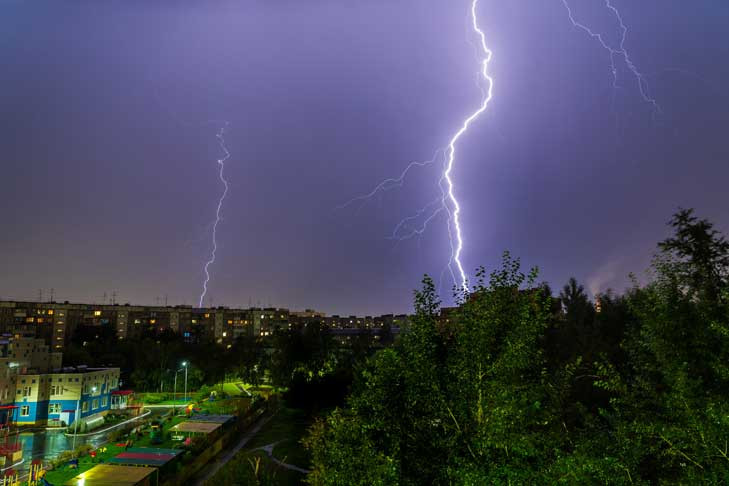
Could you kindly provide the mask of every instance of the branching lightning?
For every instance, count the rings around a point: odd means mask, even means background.
[[[426,161],[416,161],[410,162],[402,172],[398,178],[389,178],[384,180],[373,188],[369,193],[358,196],[337,207],[336,209],[343,209],[348,207],[356,202],[365,202],[381,192],[387,191],[396,187],[402,187],[405,179],[408,174],[413,168],[420,167],[425,167],[435,163],[443,149],[438,149],[430,160]]]
[[[628,30],[618,9],[611,4],[609,0],[604,0],[605,6],[614,16],[619,24],[621,33],[620,38],[620,42],[618,47],[611,47],[602,34],[596,32],[582,23],[578,22],[575,18],[567,0],[561,0],[568,14],[570,20],[573,26],[582,30],[591,37],[597,40],[604,49],[609,53],[611,70],[614,90],[618,89],[618,77],[616,59],[622,57],[625,64],[636,80],[638,85],[638,89],[643,100],[651,105],[653,110],[653,114],[660,114],[662,110],[656,100],[650,95],[647,83],[644,76],[638,69],[631,59],[629,54],[625,47]]]
[[[492,97],[493,80],[487,71],[492,54],[486,43],[486,36],[479,26],[477,14],[478,0],[472,0],[470,14],[472,26],[480,41],[478,47],[481,64],[478,79],[486,82],[486,88],[480,85],[482,92],[482,102],[478,109],[469,115],[463,122],[459,130],[454,134],[445,147],[437,150],[431,160],[424,162],[410,162],[398,177],[386,179],[373,188],[369,193],[354,198],[337,208],[341,210],[360,200],[363,204],[379,193],[402,186],[405,179],[413,168],[433,165],[442,155],[444,160],[443,170],[438,181],[440,196],[424,206],[414,214],[403,219],[397,224],[389,238],[399,241],[410,239],[422,235],[433,220],[442,213],[447,215],[447,227],[451,251],[446,268],[455,282],[462,290],[467,291],[467,276],[464,270],[461,259],[464,243],[460,219],[461,206],[456,196],[454,180],[452,176],[456,161],[456,146],[461,137],[466,133],[471,125],[487,108]],[[457,283],[456,272],[461,281]]]
[[[212,228],[212,249],[210,257],[203,267],[205,276],[203,283],[203,289],[199,299],[199,307],[203,307],[203,300],[207,293],[208,289],[208,284],[210,280],[209,267],[215,262],[217,249],[217,227],[221,220],[221,211],[223,203],[229,189],[229,185],[224,176],[225,163],[231,155],[227,148],[224,137],[226,128],[228,127],[228,122],[225,122],[216,135],[219,145],[223,152],[223,156],[216,161],[219,167],[218,175],[223,187],[223,191],[218,201],[215,219]]]

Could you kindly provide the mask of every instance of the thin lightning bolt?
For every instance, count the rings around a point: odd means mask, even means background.
[[[442,197],[439,197],[432,201],[419,210],[414,215],[406,217],[398,223],[394,229],[389,239],[400,241],[404,241],[423,234],[427,228],[428,224],[441,212],[445,210]],[[419,220],[425,214],[429,211],[431,211],[429,215],[419,226],[415,227],[411,222]],[[411,229],[408,233],[402,234],[402,229]]]
[[[223,185],[224,189],[218,201],[216,212],[216,217],[212,229],[212,249],[210,259],[205,263],[204,268],[205,278],[203,282],[203,289],[199,299],[199,307],[203,307],[203,300],[207,293],[208,289],[208,284],[210,280],[209,266],[215,262],[217,249],[217,227],[221,220],[221,211],[223,203],[229,189],[229,185],[224,176],[225,161],[230,157],[230,153],[227,148],[224,137],[225,131],[229,122],[225,122],[216,135],[219,145],[225,155],[217,161],[219,168],[219,178]]]
[[[652,106],[654,115],[662,112],[661,108],[655,99],[650,95],[647,82],[630,57],[625,45],[628,30],[619,11],[610,2],[610,0],[605,0],[605,7],[612,12],[619,24],[621,32],[619,48],[611,47],[602,34],[594,32],[593,30],[576,20],[570,7],[567,0],[561,0],[568,14],[570,20],[573,26],[584,31],[591,37],[597,40],[604,49],[609,52],[610,60],[610,64],[613,80],[613,89],[618,89],[618,82],[616,62],[616,57],[622,57],[626,66],[636,79],[640,94],[644,101]]]
[[[396,187],[402,187],[403,184],[406,177],[411,170],[416,167],[424,167],[433,164],[438,158],[443,149],[438,149],[430,160],[426,161],[416,161],[410,162],[407,166],[397,178],[389,178],[384,180],[372,189],[369,193],[356,197],[337,207],[338,210],[344,209],[358,201],[366,202],[380,192],[387,191]]]

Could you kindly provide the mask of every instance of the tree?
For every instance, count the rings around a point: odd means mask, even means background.
[[[714,303],[721,298],[723,290],[727,288],[727,278],[729,274],[729,242],[715,230],[712,223],[705,219],[697,219],[693,209],[680,209],[672,218],[668,224],[675,230],[674,236],[659,243],[663,265],[658,269],[661,276],[674,278],[686,291]]]

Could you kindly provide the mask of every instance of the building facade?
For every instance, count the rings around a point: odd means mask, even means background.
[[[42,425],[65,426],[73,424],[78,419],[83,423],[91,423],[102,418],[111,408],[111,394],[119,388],[119,368],[92,369],[79,367],[74,369],[66,369],[44,374],[23,374],[17,376],[14,406],[18,407],[14,421],[19,425]]]
[[[205,308],[195,308],[191,306],[139,306],[112,304],[104,305],[46,302],[0,301],[0,332],[17,336],[41,339],[55,352],[63,351],[79,328],[101,328],[114,333],[119,340],[136,338],[145,333],[175,332],[189,342],[212,340],[222,345],[230,344],[240,336],[268,337],[278,330],[300,329],[308,323],[317,322],[329,329],[356,329],[401,328],[410,318],[405,315],[364,316],[329,316],[311,309],[295,313],[284,308],[261,308],[255,307],[240,309],[223,307]]]

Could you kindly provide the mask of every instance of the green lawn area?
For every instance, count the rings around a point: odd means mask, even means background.
[[[250,407],[251,399],[247,397],[237,397],[235,398],[231,398],[214,400],[212,401],[208,400],[197,402],[195,403],[195,407],[200,409],[201,413],[218,414],[228,415],[238,411],[242,414]]]
[[[298,486],[304,484],[304,475],[279,466],[270,460],[263,451],[247,452],[241,451],[212,478],[206,482],[206,486],[233,485],[245,486],[263,484],[275,484],[285,486]]]
[[[298,441],[306,434],[306,430],[312,420],[300,410],[282,407],[261,429],[246,446],[246,449],[242,450],[213,477],[207,484],[211,486],[225,484],[248,485],[260,484],[256,482],[255,465],[258,459],[258,477],[261,484],[303,485],[305,475],[282,467],[270,460],[264,451],[253,450],[272,443],[278,442],[273,451],[274,457],[287,463],[308,469],[310,460],[308,453]]]
[[[252,386],[241,382],[229,382],[223,384],[223,390],[227,395],[235,397],[240,396],[248,396],[248,394],[241,390],[238,386],[242,386],[246,390]]]
[[[311,419],[301,410],[282,407],[273,418],[266,423],[256,436],[247,445],[247,449],[253,449],[273,443],[277,443],[273,450],[274,457],[287,463],[295,465],[305,469],[309,469],[310,461],[309,454],[299,442],[306,434],[306,430],[311,424]]]
[[[72,469],[66,464],[60,466],[56,469],[47,472],[46,478],[49,483],[56,485],[61,485],[81,473],[90,469],[99,463],[102,458],[106,463],[111,458],[124,451],[124,447],[118,447],[113,444],[109,444],[101,447],[106,447],[106,452],[97,452],[97,456],[94,460],[89,455],[79,458],[79,465],[77,469]]]

